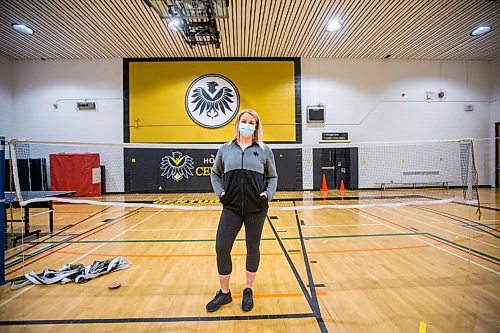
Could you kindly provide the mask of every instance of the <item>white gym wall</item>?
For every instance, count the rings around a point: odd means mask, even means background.
[[[395,141],[449,139],[468,137],[482,138],[494,136],[493,122],[500,121],[499,86],[500,61],[484,62],[369,60],[301,59],[303,127],[303,143],[308,144],[317,144],[323,132],[348,132],[351,142]],[[122,60],[61,60],[11,61],[0,58],[0,133],[8,138],[18,137],[40,140],[108,142],[123,142],[123,95]],[[479,145],[476,153],[480,184],[494,184],[494,164],[493,151],[489,141]],[[311,127],[306,124],[305,106],[319,103],[326,105],[326,125],[322,127]],[[76,101],[87,98],[96,102],[96,111],[77,111]],[[426,92],[436,92],[442,90],[447,94],[441,101],[425,102]],[[474,104],[474,112],[464,112],[464,103]],[[115,188],[122,188],[122,184],[107,183]],[[305,181],[306,188],[313,184]]]

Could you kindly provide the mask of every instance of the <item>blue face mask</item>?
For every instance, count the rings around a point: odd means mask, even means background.
[[[238,128],[241,135],[245,137],[251,137],[254,133],[255,129],[255,125],[251,124],[240,123]]]

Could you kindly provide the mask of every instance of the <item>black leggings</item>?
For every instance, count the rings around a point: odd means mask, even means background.
[[[267,210],[261,212],[241,214],[228,209],[224,208],[221,215],[218,227],[216,241],[217,264],[219,275],[229,275],[232,271],[231,251],[237,235],[244,223],[245,227],[247,255],[246,260],[246,270],[250,272],[256,272],[258,268],[260,259],[260,253],[259,246],[264,222],[267,214]]]

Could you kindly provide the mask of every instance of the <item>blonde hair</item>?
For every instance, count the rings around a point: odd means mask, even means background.
[[[251,109],[244,109],[239,112],[236,117],[235,126],[234,139],[236,139],[238,143],[239,142],[240,136],[239,129],[239,125],[241,118],[244,114],[249,114],[254,117],[256,123],[255,126],[255,131],[252,137],[253,141],[257,143],[259,146],[263,147],[263,143],[262,139],[263,137],[262,124],[260,118],[258,114],[255,110]]]

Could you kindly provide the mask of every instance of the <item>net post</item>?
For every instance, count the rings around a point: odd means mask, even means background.
[[[473,200],[473,192],[474,176],[473,171],[474,173],[473,166],[473,139],[462,139],[460,143],[466,145],[466,169],[465,180],[466,180],[465,184],[466,186],[464,200],[467,201]]]
[[[474,198],[473,192],[475,179],[474,174],[475,169],[474,168],[474,155],[473,144],[473,140],[469,140],[469,144],[470,148],[469,153],[470,153],[469,164],[469,174],[468,176],[470,180],[468,183],[467,190],[467,194],[468,200],[473,200]]]
[[[17,159],[17,148],[18,142],[14,139],[9,141],[9,158],[10,156],[12,171],[11,169],[12,175],[12,179],[14,184],[14,189],[13,189],[16,194],[17,197],[20,205],[22,206],[23,199],[19,179],[19,177]]]
[[[0,237],[0,285],[6,284],[5,277],[5,228],[6,224],[5,197],[5,182],[4,184],[5,176],[5,137],[0,135],[0,225],[2,229]]]

